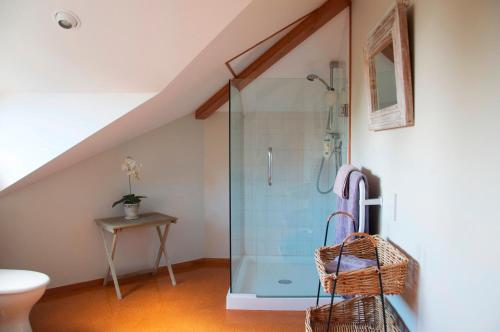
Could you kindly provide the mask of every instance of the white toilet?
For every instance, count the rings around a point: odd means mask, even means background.
[[[50,279],[47,275],[39,272],[23,270],[0,269],[0,332],[28,332],[32,331],[29,319],[30,312],[33,306],[41,297],[44,293]]]

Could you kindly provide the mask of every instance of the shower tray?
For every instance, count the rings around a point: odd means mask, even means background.
[[[241,260],[239,267],[232,272],[238,274],[237,280],[238,285],[233,285],[234,289],[242,290],[242,293],[232,293],[229,289],[226,299],[226,309],[252,310],[304,310],[309,307],[315,305],[318,278],[315,268],[313,256],[293,256],[284,258],[283,256],[251,256],[245,255]],[[321,294],[325,297],[320,298],[320,304],[329,303],[329,298],[325,292]]]

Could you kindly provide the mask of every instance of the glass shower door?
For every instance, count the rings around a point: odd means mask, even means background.
[[[318,186],[323,190],[331,187],[336,174],[336,163],[331,159],[325,160],[323,169],[320,173],[324,149],[325,130],[328,118],[324,88],[305,79],[257,79],[243,89],[239,89],[241,83],[236,80],[231,81],[231,104],[230,109],[231,125],[231,234],[232,292],[255,294],[262,297],[308,297],[316,295],[317,279],[313,256],[315,248],[322,245],[326,218],[335,208],[335,199],[332,193],[320,193]],[[347,119],[339,115],[340,105],[335,119],[340,140],[344,139],[343,146],[347,147]],[[347,160],[346,151],[342,151],[340,159]]]

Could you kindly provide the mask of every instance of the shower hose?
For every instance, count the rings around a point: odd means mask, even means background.
[[[318,174],[316,183],[317,191],[321,194],[327,194],[333,191],[334,183],[332,183],[330,187],[329,185],[327,190],[322,190],[320,184],[321,180],[321,176],[324,170],[325,166],[325,162],[326,158],[322,157],[320,167]],[[335,175],[338,171],[339,167],[341,163],[340,159],[341,157],[340,153],[337,152],[336,153],[332,154],[328,160],[331,160],[332,155],[334,155],[335,154]],[[337,153],[339,154],[338,156]]]

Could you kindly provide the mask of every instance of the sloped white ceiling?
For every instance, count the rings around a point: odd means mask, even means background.
[[[15,189],[20,179],[33,180],[32,172],[48,164],[62,166],[53,160],[82,141],[150,99],[167,86],[252,0],[105,0],[18,0],[14,1],[0,0],[0,191],[6,188]],[[82,24],[78,30],[66,30],[59,28],[52,16],[60,9],[69,10],[78,15]]]
[[[205,47],[252,1],[246,0],[58,0],[0,0],[0,92],[136,92],[159,92]],[[82,26],[77,30],[65,30],[57,26],[53,18],[54,12],[65,8],[78,15]]]
[[[235,59],[231,60],[228,64],[237,75],[240,73],[273,45],[301,22],[304,20],[302,19],[279,31],[274,35],[270,35],[268,39],[264,40],[256,45],[252,46],[252,48],[245,51],[245,53],[238,55]]]
[[[3,191],[2,195],[38,180],[52,173],[70,166],[89,157],[154,129],[192,112],[232,77],[223,63],[229,59],[321,5],[325,0],[253,0],[230,24],[208,45],[157,95],[95,133]],[[345,20],[345,12],[340,19]],[[154,52],[154,50],[144,50],[144,52]],[[190,38],[184,33],[184,38]],[[322,63],[316,66],[326,66]]]
[[[136,107],[154,95],[149,93],[101,93],[97,94],[81,93],[16,93],[0,97],[0,188],[7,187],[69,149],[128,111]]]

